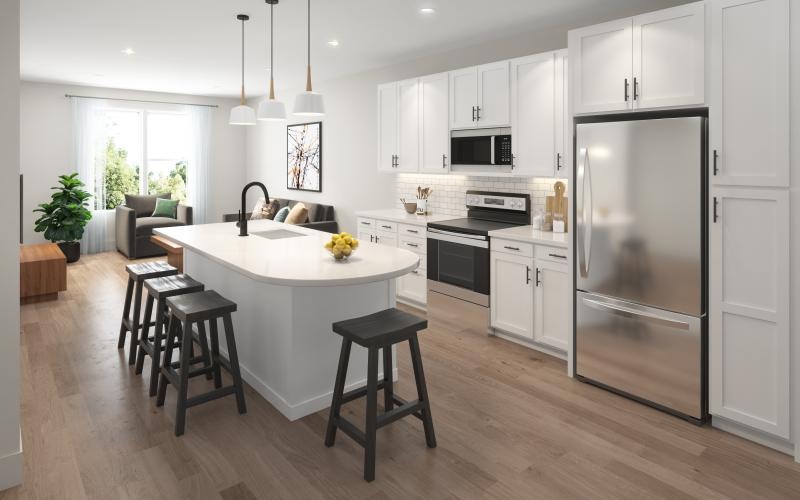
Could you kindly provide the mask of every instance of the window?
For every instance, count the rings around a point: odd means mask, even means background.
[[[191,142],[189,117],[186,113],[132,109],[98,109],[95,113],[95,182],[95,209],[113,209],[124,202],[124,195],[133,193],[146,194],[170,193],[172,198],[185,202],[187,198],[187,177],[190,171],[189,156]]]

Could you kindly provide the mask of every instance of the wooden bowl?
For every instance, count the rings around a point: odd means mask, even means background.
[[[412,214],[416,213],[417,206],[417,202],[412,202],[414,203],[406,203],[405,202],[404,207],[407,213]]]

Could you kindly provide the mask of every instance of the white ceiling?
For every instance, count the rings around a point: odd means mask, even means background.
[[[238,96],[240,73],[240,24],[234,17],[241,12],[252,16],[246,24],[246,86],[250,95],[264,95],[268,78],[267,24],[269,7],[261,0],[27,0],[22,2],[21,27],[21,78],[27,80],[203,95]],[[313,0],[312,5],[312,66],[316,82],[527,32],[562,26],[574,26],[678,4],[686,0]],[[281,88],[297,88],[304,83],[306,35],[306,0],[282,0],[275,8],[276,85]],[[433,15],[422,15],[417,11],[423,6],[437,9]],[[121,51],[130,46],[136,54],[126,57]],[[337,38],[341,45],[332,48],[326,41]]]

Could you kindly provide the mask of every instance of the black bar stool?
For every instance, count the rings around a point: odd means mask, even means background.
[[[127,332],[131,332],[130,349],[128,361],[130,366],[135,364],[139,330],[141,326],[140,321],[143,282],[148,279],[169,276],[178,274],[178,270],[164,262],[159,261],[127,265],[126,270],[129,276],[118,340],[118,349],[123,349]],[[134,299],[133,317],[130,316],[131,303]]]
[[[165,338],[164,331],[168,316],[168,311],[166,305],[167,298],[179,295],[204,291],[204,285],[185,274],[148,279],[144,283],[144,287],[147,291],[147,297],[144,314],[144,323],[139,341],[135,373],[142,374],[145,355],[150,355],[151,361],[149,396],[156,396],[161,352],[165,349],[164,342]],[[200,322],[198,326],[199,334],[197,339],[202,351],[202,360],[205,366],[210,366],[211,360],[204,324]],[[152,338],[149,334],[154,303],[156,304],[155,329]],[[210,372],[205,375],[210,379],[212,374]]]
[[[365,448],[364,478],[367,482],[375,479],[376,430],[408,415],[413,415],[422,420],[428,448],[436,448],[436,442],[418,340],[417,331],[427,328],[427,321],[411,314],[393,308],[370,315],[334,323],[333,331],[343,337],[340,356],[325,440],[326,447],[334,445],[337,428],[341,430]],[[409,342],[418,397],[416,401],[407,402],[393,394],[391,346],[404,341]],[[345,381],[352,342],[368,349],[367,386],[344,393]],[[363,432],[340,414],[341,405],[364,396],[367,398],[366,409],[366,428]],[[381,388],[384,392],[384,413],[377,415],[377,392]],[[384,369],[383,380],[378,380],[378,349],[383,350],[383,361]]]
[[[187,408],[232,394],[236,395],[238,412],[242,414],[247,413],[231,317],[231,313],[237,310],[237,305],[213,291],[203,291],[166,298],[166,305],[170,310],[170,316],[165,353],[160,375],[157,400],[157,406],[163,406],[165,400],[167,384],[172,384],[178,391],[175,431],[176,436],[183,435],[185,427],[185,417]],[[205,321],[209,321],[211,346],[211,366],[191,370],[191,348],[193,337],[193,324],[197,324],[200,329]],[[206,393],[188,398],[188,383],[190,378],[207,373],[213,373],[215,389]],[[217,321],[220,317],[223,321],[228,350],[228,358],[222,356],[219,351],[218,326]],[[179,360],[173,364],[172,357],[176,329],[181,327],[178,323],[182,323],[182,339]],[[222,387],[221,368],[225,368],[233,377],[233,386]]]

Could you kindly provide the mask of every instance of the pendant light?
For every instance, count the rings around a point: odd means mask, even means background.
[[[245,21],[249,20],[249,16],[245,14],[238,14],[237,18],[242,24],[242,81],[241,88],[240,105],[235,107],[231,110],[229,122],[232,125],[256,125],[256,118],[255,111],[250,107],[246,105],[245,97],[244,78],[244,25]]]
[[[259,104],[257,116],[258,120],[269,121],[286,120],[286,111],[283,102],[275,100],[274,81],[274,65],[273,61],[274,49],[274,17],[273,8],[275,4],[278,4],[279,0],[265,0],[266,3],[270,5],[270,23],[269,27],[270,37],[270,71],[269,94],[268,98],[263,101]]]
[[[310,32],[311,28],[310,21],[310,6],[311,0],[308,0],[308,18],[307,51],[307,71],[306,88],[305,92],[297,94],[294,107],[294,114],[302,116],[322,116],[325,114],[323,97],[321,93],[313,92],[311,78],[310,51]]]

